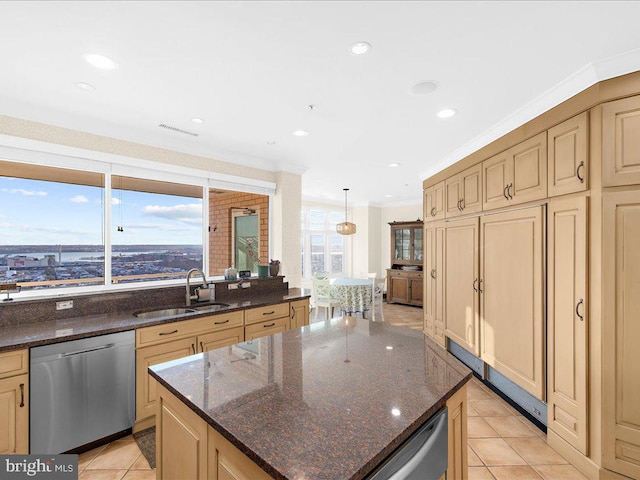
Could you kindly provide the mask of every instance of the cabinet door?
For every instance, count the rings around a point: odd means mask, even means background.
[[[211,427],[208,427],[208,444],[209,480],[273,480],[270,476],[255,463],[227,440],[219,433]]]
[[[0,424],[3,428],[0,431],[0,454],[28,454],[29,436],[29,377],[27,373],[22,375],[16,376],[0,380]]]
[[[424,248],[423,239],[423,228],[421,224],[421,226],[412,228],[412,243],[413,247],[412,252],[412,262],[416,264],[423,262],[423,246]]]
[[[438,226],[435,230],[435,291],[436,289],[435,298],[434,336],[434,340],[445,348],[446,345],[444,315],[444,246],[445,230],[444,226]],[[427,275],[431,275],[428,271]]]
[[[394,275],[390,275],[389,278],[391,286],[391,303],[403,303],[405,304],[409,302],[409,281],[407,277]]]
[[[548,336],[548,426],[556,433],[582,453],[587,456],[587,343],[588,307],[586,295],[587,290],[587,197],[555,199],[548,204],[548,283],[547,288]]]
[[[640,237],[640,191],[604,193],[603,202],[603,306],[602,347],[603,357],[602,386],[603,398],[602,407],[603,429],[603,466],[632,478],[640,478],[640,350],[639,346],[640,332],[640,249],[637,242]]]
[[[409,284],[409,291],[410,295],[409,298],[409,304],[419,306],[423,306],[423,282],[422,278],[411,278]]]
[[[444,252],[444,304],[445,334],[455,342],[475,355],[479,357],[479,341],[478,296],[475,290],[479,280],[478,236],[479,230],[478,226],[479,222],[478,217],[450,223],[446,226]]]
[[[461,176],[458,174],[445,180],[445,217],[449,218],[461,215],[462,213],[460,205],[462,199]]]
[[[509,205],[509,199],[506,190],[512,176],[512,164],[508,159],[508,152],[503,152],[482,162],[482,186],[483,210],[488,210]]]
[[[290,303],[292,312],[290,329],[299,328],[304,326],[309,325],[309,299],[300,300],[294,301]]]
[[[403,263],[409,263],[411,260],[411,241],[412,243],[411,234],[411,228],[393,227],[392,230],[392,247],[393,251],[392,258],[394,262]]]
[[[161,363],[185,357],[196,353],[196,337],[178,340],[162,344],[136,349],[136,421],[137,421],[156,414],[156,382],[148,373],[148,367]]]
[[[219,348],[236,344],[244,341],[244,327],[236,327],[197,336],[198,352],[205,352]]]
[[[467,412],[468,408],[467,401],[467,386],[466,383],[463,387],[447,400],[446,404],[448,409],[448,465],[446,479],[464,480],[468,480],[468,457],[467,434]]]
[[[445,182],[443,181],[424,190],[425,197],[424,202],[425,207],[424,218],[425,222],[443,219],[445,215]]]
[[[602,117],[602,152],[603,174],[603,186],[631,185],[640,184],[640,95],[603,104]]]
[[[547,198],[547,150],[546,131],[536,136],[515,146],[509,151],[512,164],[513,174],[510,182],[511,186],[507,191],[509,197],[512,204],[520,203]]]
[[[264,322],[251,325],[245,327],[245,340],[250,340],[287,331],[289,316],[269,320]]]
[[[478,164],[464,171],[460,174],[461,196],[461,213],[465,214],[474,213],[481,211],[483,202],[482,195],[482,164]]]
[[[589,171],[587,160],[588,150],[588,112],[584,112],[548,130],[548,192],[550,197],[576,192],[585,191],[588,184],[587,179]]]
[[[157,442],[156,449],[158,462],[156,476],[157,480],[189,479],[196,480],[206,480],[208,476],[208,440],[207,423],[183,403],[162,386],[158,386],[158,392],[160,396],[158,413],[156,438]]]
[[[544,269],[544,219],[543,206],[483,216],[481,223],[481,280],[481,358],[501,373],[536,397],[544,401],[545,397],[544,360],[544,281],[542,276]]]

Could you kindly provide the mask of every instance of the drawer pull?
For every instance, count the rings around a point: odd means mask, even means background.
[[[275,321],[274,323],[269,324],[267,325],[263,325],[263,328],[267,328],[272,327],[276,325]]]
[[[170,332],[160,332],[159,335],[162,336],[174,334],[178,332],[177,328],[176,330],[174,330]]]
[[[20,384],[21,395],[21,399],[20,406],[21,408],[25,406],[24,399],[24,390],[25,384],[23,383]]]
[[[505,199],[509,200],[509,197],[508,197],[506,192],[509,187],[509,185],[506,185],[504,189],[503,190],[503,194],[505,198]]]
[[[269,312],[263,312],[263,316],[266,315],[271,315],[275,313],[275,311],[271,311]]]
[[[200,346],[201,352],[204,352],[204,348],[203,343],[204,342],[200,341]]]
[[[476,285],[478,281],[477,277],[475,280],[474,278],[473,285],[473,289],[475,292],[479,292],[479,291]]]
[[[193,344],[191,345],[192,349],[194,355],[196,353],[196,349],[195,344]]]
[[[584,177],[580,175],[580,169],[585,167],[584,162],[582,160],[576,169],[576,173],[577,177],[580,182],[580,183],[584,183],[585,178]]]
[[[219,325],[229,323],[230,320],[228,318],[227,320],[216,322],[214,322],[214,325]]]
[[[509,196],[509,199],[513,199],[512,192],[511,194],[511,190],[513,187],[513,183],[510,183],[507,188],[507,192]]]

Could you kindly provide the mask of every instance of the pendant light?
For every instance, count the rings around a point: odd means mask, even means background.
[[[347,193],[349,190],[348,188],[344,188],[345,196],[345,221],[337,224],[336,229],[337,233],[343,235],[350,235],[356,233],[356,225],[347,221]]]

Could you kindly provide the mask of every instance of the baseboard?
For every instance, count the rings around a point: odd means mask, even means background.
[[[601,476],[601,468],[589,458],[585,456],[568,443],[557,434],[550,429],[547,429],[547,444],[567,460],[586,477],[591,480],[600,480],[604,477]]]

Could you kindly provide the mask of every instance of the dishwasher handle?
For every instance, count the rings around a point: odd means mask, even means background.
[[[112,343],[88,349],[71,352],[63,353],[61,357],[68,357],[83,354],[101,350],[108,349],[115,347],[115,343]]]

